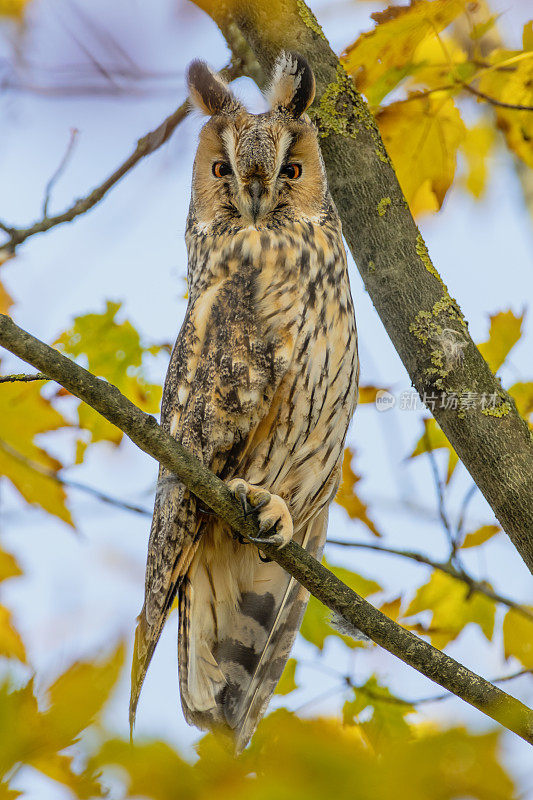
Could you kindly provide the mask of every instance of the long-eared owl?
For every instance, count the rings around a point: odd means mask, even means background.
[[[356,404],[358,376],[357,337],[340,222],[328,188],[316,130],[305,112],[315,96],[315,79],[307,62],[298,54],[282,53],[276,62],[268,95],[270,111],[251,115],[204,62],[194,61],[187,71],[191,102],[209,117],[201,132],[193,170],[192,195],[186,233],[189,295],[187,312],[171,357],[162,400],[161,425],[230,486],[246,512],[256,514],[262,534],[282,547],[292,538],[319,558],[326,538],[328,508],[338,488],[345,435]],[[188,722],[202,728],[230,731],[238,751],[246,745],[267,706],[290,653],[309,596],[278,564],[265,560],[255,546],[238,540],[224,522],[208,512],[172,474],[161,468],[148,550],[144,604],[138,622],[133,663],[130,720],[133,724],[141,686],[163,625],[176,597],[179,610],[178,657],[182,709]]]

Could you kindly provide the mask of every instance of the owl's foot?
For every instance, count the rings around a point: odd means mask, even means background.
[[[272,544],[276,544],[280,548],[286,546],[293,536],[293,522],[288,508],[284,500],[278,495],[272,494],[262,487],[248,483],[242,479],[238,478],[231,480],[227,483],[228,487],[239,501],[242,506],[245,517],[253,514],[258,519],[260,537],[250,539],[258,545],[265,540]]]

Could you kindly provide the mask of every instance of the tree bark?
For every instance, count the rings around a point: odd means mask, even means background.
[[[533,712],[523,704],[384,615],[343,583],[293,541],[281,550],[265,541],[260,542],[260,550],[281,565],[315,596],[354,627],[430,679],[478,709],[533,745]],[[248,539],[258,539],[258,524],[250,517],[244,518],[242,509],[224,483],[158,425],[155,418],[143,412],[120,393],[115,386],[97,377],[20,328],[7,315],[0,315],[0,344],[84,401],[124,432],[136,445],[170,470],[199,498],[216,513],[228,522],[235,531]]]
[[[435,408],[430,409],[528,567],[533,573],[533,445],[530,430],[519,414],[512,398],[504,391],[498,378],[494,376],[468,333],[468,325],[432,263],[423,240],[409,210],[372,115],[322,33],[321,28],[303,0],[193,0],[214,19],[229,42],[235,39],[235,27],[240,30],[267,75],[281,48],[301,52],[314,68],[317,84],[317,96],[310,112],[319,130],[330,189],[342,220],[344,235],[374,305],[421,398],[436,397]],[[441,407],[442,395],[458,397],[457,407]],[[495,407],[480,407],[482,397],[495,399]],[[471,407],[471,398],[476,397],[475,407]]]

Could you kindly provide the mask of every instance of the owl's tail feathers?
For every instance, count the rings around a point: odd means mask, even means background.
[[[240,546],[238,551],[233,551],[233,543],[228,542],[228,553],[218,552],[219,566],[211,563],[207,570],[204,562],[193,563],[187,577],[180,587],[180,622],[178,649],[182,706],[188,722],[202,728],[223,731],[233,736],[236,752],[243,751],[266,709],[287,661],[309,597],[306,590],[274,562],[262,563],[254,550]],[[324,544],[327,522],[327,509],[318,515],[296,539],[314,555],[319,555]],[[238,574],[234,575],[241,586],[241,591],[234,592],[227,578],[238,565]]]

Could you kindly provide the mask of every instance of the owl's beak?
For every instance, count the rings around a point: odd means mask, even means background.
[[[249,183],[247,188],[251,198],[251,213],[254,223],[255,224],[259,215],[261,204],[261,199],[265,192],[265,187],[262,181],[257,178],[253,178]]]

